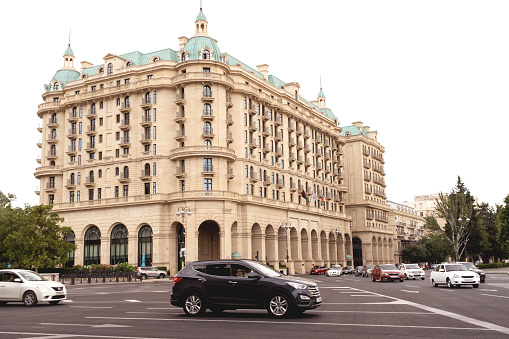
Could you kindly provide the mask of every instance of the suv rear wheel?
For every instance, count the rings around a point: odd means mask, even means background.
[[[192,293],[188,294],[184,302],[183,309],[187,316],[199,316],[206,312],[206,308],[205,301],[203,297],[198,293]]]
[[[290,313],[291,309],[291,303],[289,298],[283,294],[277,293],[270,297],[267,306],[267,310],[270,315],[277,318],[281,318],[286,316]]]

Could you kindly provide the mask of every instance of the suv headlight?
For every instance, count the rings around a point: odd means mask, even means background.
[[[291,286],[295,289],[307,289],[307,285],[295,282],[287,282],[287,284]]]

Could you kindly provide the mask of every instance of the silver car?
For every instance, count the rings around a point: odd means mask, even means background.
[[[165,278],[167,272],[158,269],[154,267],[138,267],[135,272],[135,275],[137,279],[141,279],[143,280],[147,279],[151,277],[159,279],[161,279]]]

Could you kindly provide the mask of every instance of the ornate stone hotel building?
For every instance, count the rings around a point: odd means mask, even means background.
[[[46,86],[37,114],[42,120],[41,157],[35,175],[40,181],[40,203],[51,205],[75,232],[68,240],[78,244],[72,260],[77,264],[128,262],[137,265],[166,265],[173,275],[187,261],[220,258],[251,258],[273,265],[276,269],[284,265],[288,256],[290,273],[305,273],[314,264],[353,264],[353,257],[356,264],[394,261],[392,237],[386,214],[383,163],[383,148],[376,140],[376,134],[358,124],[342,129],[332,111],[327,108],[325,94],[320,90],[317,100],[309,101],[300,96],[298,82],[285,82],[270,73],[266,64],[252,68],[227,53],[221,52],[216,41],[208,35],[208,22],[201,9],[195,23],[195,34],[192,38],[180,37],[178,50],[167,49],[145,54],[138,52],[121,55],[107,54],[102,65],[93,65],[84,61],[79,72],[74,65],[75,57],[70,47],[64,53],[64,65]]]

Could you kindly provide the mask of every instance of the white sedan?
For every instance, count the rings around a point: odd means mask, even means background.
[[[420,268],[418,264],[401,264],[400,269],[400,270],[406,280],[419,278],[423,281],[425,279],[425,275],[424,271]]]
[[[8,302],[22,302],[27,306],[33,306],[40,302],[48,302],[51,304],[57,304],[62,300],[66,300],[66,288],[62,283],[47,280],[33,271],[14,269],[5,269],[0,271],[0,304],[4,304]]]
[[[468,270],[465,266],[461,264],[448,263],[444,263],[439,265],[431,272],[430,277],[431,284],[436,287],[440,284],[446,284],[450,288],[463,285],[471,285],[475,288],[478,288],[480,283],[480,277],[477,273]]]
[[[331,276],[340,276],[341,274],[341,268],[331,267],[330,268],[329,267],[325,273],[325,274],[330,277]]]

